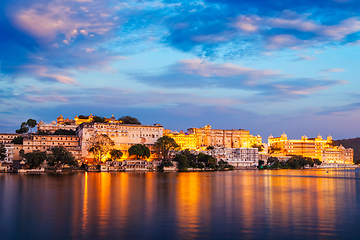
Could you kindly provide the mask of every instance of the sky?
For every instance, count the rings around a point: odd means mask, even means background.
[[[180,131],[193,127],[202,127],[208,124],[217,129],[246,129],[255,135],[260,134],[265,142],[269,135],[280,136],[284,131],[291,139],[299,139],[303,135],[315,138],[319,133],[325,138],[330,134],[335,139],[359,137],[360,97],[359,65],[360,53],[360,0],[303,0],[295,1],[251,0],[154,1],[80,0],[1,0],[0,5],[0,132],[12,133],[29,117],[49,124],[61,114],[66,118],[89,114],[110,117],[114,114],[116,118],[128,115],[138,118],[142,124],[160,123],[167,129]]]

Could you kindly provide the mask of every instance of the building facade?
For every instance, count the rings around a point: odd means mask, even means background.
[[[256,167],[258,164],[259,157],[258,148],[220,148],[216,149],[210,150],[206,153],[214,157],[218,160],[222,160],[235,167]]]
[[[295,155],[301,155],[307,157],[316,158],[325,163],[346,163],[353,164],[353,149],[350,148],[346,149],[343,146],[337,147],[332,146],[332,138],[330,135],[324,140],[320,134],[315,138],[309,138],[305,135],[300,139],[288,139],[286,134],[284,133],[279,137],[273,137],[271,134],[268,139],[269,150],[269,154],[275,157],[279,157]]]
[[[123,124],[119,123],[103,123],[93,122],[89,123],[82,123],[77,129],[77,134],[79,137],[79,141],[81,148],[81,155],[82,159],[93,159],[93,157],[88,151],[89,141],[91,141],[91,137],[100,134],[105,134],[113,140],[115,144],[114,148],[121,150],[124,153],[123,158],[128,158],[127,150],[133,145],[138,144],[144,144],[148,146],[151,151],[157,139],[163,136],[164,129],[162,125],[159,124],[149,125]]]
[[[25,135],[23,142],[23,149],[25,153],[33,152],[33,151],[37,150],[46,152],[51,150],[52,148],[61,146],[73,154],[73,155],[77,160],[81,159],[81,148],[79,144],[79,138],[75,135]]]
[[[12,142],[12,141],[15,137],[22,136],[23,136],[23,134],[9,133],[0,133],[0,143],[7,144],[13,143]]]
[[[167,135],[174,138],[176,142],[180,145],[182,149],[199,150],[205,150],[207,147],[212,146],[216,148],[249,148],[255,145],[262,145],[262,139],[260,135],[254,136],[250,134],[248,130],[240,129],[233,129],[229,130],[221,129],[212,129],[210,125],[206,125],[205,127],[199,128],[189,128],[186,133],[168,133]]]

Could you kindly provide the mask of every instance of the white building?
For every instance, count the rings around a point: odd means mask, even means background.
[[[79,138],[81,149],[81,157],[84,159],[93,157],[87,152],[88,146],[87,142],[92,138],[90,137],[100,134],[105,134],[113,140],[115,144],[115,148],[127,153],[127,151],[132,145],[139,144],[146,144],[151,150],[151,146],[154,145],[158,138],[162,137],[164,129],[162,125],[159,124],[149,125],[123,124],[119,123],[106,123],[93,122],[89,123],[83,123],[77,127],[77,134]]]
[[[60,124],[55,121],[49,124],[46,124],[42,121],[40,121],[37,126],[37,130],[40,131],[47,131],[51,133],[53,133],[57,130],[63,129],[66,130],[71,130],[76,131],[76,129],[78,126],[74,124],[69,125],[65,124]]]
[[[6,151],[5,155],[7,156],[5,157],[4,161],[0,161],[0,162],[5,163],[13,163],[14,153],[14,144],[11,144],[7,143],[9,144],[4,144]]]
[[[258,164],[259,157],[258,148],[219,148],[208,151],[208,154],[216,158],[218,161],[221,160],[228,162],[228,164],[232,165],[235,167],[248,167],[257,166]]]

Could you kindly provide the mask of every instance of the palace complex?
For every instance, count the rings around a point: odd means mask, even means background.
[[[320,134],[315,138],[309,138],[304,135],[300,140],[288,139],[286,134],[284,133],[279,137],[273,137],[271,134],[268,139],[269,155],[276,157],[281,157],[295,155],[301,155],[307,157],[316,158],[325,163],[342,163],[353,164],[353,149],[350,148],[346,149],[342,146],[332,146],[332,138],[330,135],[324,140]]]
[[[353,149],[333,146],[331,135],[324,140],[320,135],[315,138],[308,138],[304,135],[300,140],[288,139],[285,133],[278,137],[269,136],[267,144],[262,142],[261,136],[250,134],[249,130],[239,129],[214,129],[209,125],[199,128],[190,128],[185,132],[173,132],[158,124],[151,125],[125,124],[115,119],[114,115],[110,118],[101,118],[101,122],[93,118],[100,118],[92,115],[75,117],[74,119],[64,118],[60,115],[57,120],[48,125],[41,121],[38,124],[38,134],[20,134],[4,133],[0,134],[0,143],[4,144],[7,150],[6,161],[20,160],[19,152],[22,148],[26,154],[35,150],[49,151],[54,147],[62,146],[73,154],[79,162],[91,161],[94,157],[87,151],[94,135],[105,134],[115,143],[114,148],[123,151],[122,161],[129,158],[128,149],[134,144],[145,144],[151,151],[150,161],[155,157],[153,145],[161,136],[169,136],[175,140],[182,150],[187,149],[194,152],[203,152],[213,156],[219,160],[223,160],[235,166],[256,166],[259,159],[264,160],[271,156],[278,157],[280,161],[288,159],[293,155],[300,155],[307,157],[316,158],[325,163],[340,163],[353,164]],[[55,130],[73,130],[72,135],[55,135]],[[15,144],[11,141],[17,137],[23,137],[22,143]]]
[[[262,139],[260,135],[254,136],[250,134],[248,130],[240,129],[233,129],[229,130],[221,129],[212,129],[210,125],[206,125],[205,127],[199,128],[188,128],[187,133],[181,132],[179,133],[168,130],[165,131],[165,135],[173,138],[177,142],[181,149],[198,150],[204,150],[210,146],[217,148],[249,148],[254,146],[254,145],[258,146],[262,145]]]
[[[79,137],[79,144],[81,147],[81,158],[86,160],[93,157],[88,153],[87,148],[89,141],[91,141],[91,137],[97,134],[105,134],[113,140],[115,144],[115,148],[120,150],[124,152],[123,159],[128,157],[127,151],[132,145],[139,144],[144,144],[148,146],[151,151],[153,146],[158,138],[162,137],[164,129],[162,125],[158,124],[150,125],[124,124],[118,123],[104,123],[92,122],[90,123],[82,123],[77,129],[77,134]]]

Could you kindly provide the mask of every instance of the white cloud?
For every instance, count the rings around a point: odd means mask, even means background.
[[[109,31],[115,27],[111,21],[113,21],[111,17],[98,17],[101,13],[101,9],[97,10],[92,13],[92,17],[84,18],[77,18],[77,10],[81,10],[66,5],[66,2],[60,1],[53,1],[46,5],[42,5],[38,4],[31,7],[33,8],[26,8],[20,9],[17,13],[13,14],[13,20],[17,28],[43,41],[48,42],[53,41],[59,33],[65,34],[67,40],[74,38],[80,33],[86,35],[90,32],[99,34],[103,34]],[[81,7],[82,11],[87,11],[89,9]]]
[[[238,66],[231,63],[227,63],[221,64],[212,63],[199,59],[188,59],[179,61],[180,66],[177,70],[183,73],[191,75],[199,75],[205,77],[228,77],[240,75],[245,75],[251,78],[258,78],[267,76],[280,74],[280,71],[268,70],[260,70],[244,67]]]
[[[338,68],[334,68],[330,69],[325,69],[322,71],[327,72],[344,72],[345,70],[346,69]]]

